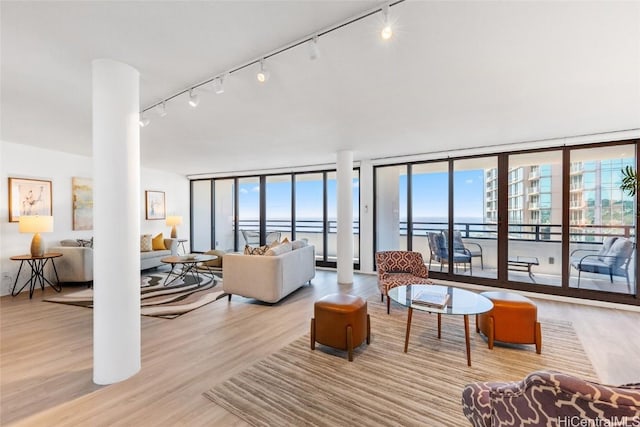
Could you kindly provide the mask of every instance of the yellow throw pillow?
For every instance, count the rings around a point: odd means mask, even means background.
[[[164,242],[163,233],[160,233],[152,239],[152,250],[166,250],[166,248]]]

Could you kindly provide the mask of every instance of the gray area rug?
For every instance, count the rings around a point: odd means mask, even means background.
[[[167,272],[141,276],[141,314],[146,316],[159,317],[171,319],[215,301],[227,295],[222,291],[221,280],[216,275],[214,280],[202,274],[199,275],[200,281],[189,275],[184,278],[173,281],[169,278],[168,286],[164,286],[164,282]],[[44,301],[93,308],[93,289],[86,289],[81,291],[44,299]]]
[[[365,343],[354,352],[354,362],[347,362],[344,352],[317,345],[315,351],[310,351],[309,334],[303,336],[277,352],[204,393],[207,398],[254,426],[464,426],[469,424],[461,411],[461,396],[463,388],[467,383],[478,381],[500,381],[521,380],[530,372],[542,369],[553,369],[597,381],[593,368],[570,322],[542,320],[543,347],[541,356],[535,353],[535,346],[496,346],[490,351],[484,338],[475,332],[475,322],[471,321],[472,368],[466,364],[463,318],[459,316],[442,316],[442,339],[437,339],[437,316],[414,311],[408,354],[403,352],[406,323],[406,308],[392,307],[391,315],[387,315],[384,305],[369,301],[367,310],[371,315],[372,342],[368,347]]]

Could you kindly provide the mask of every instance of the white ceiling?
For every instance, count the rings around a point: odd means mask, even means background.
[[[151,124],[140,131],[143,166],[187,174],[210,173],[332,163],[338,149],[354,149],[356,159],[385,157],[640,128],[640,2],[597,1],[593,2],[444,2],[408,0],[390,8],[396,35],[388,42],[380,41],[381,14],[376,14],[320,38],[321,58],[311,62],[303,45],[267,60],[272,78],[263,86],[255,81],[256,65],[233,74],[226,81],[224,95],[202,90],[199,108],[188,108],[185,94],[167,103],[168,116],[162,118],[150,111]],[[91,155],[91,60],[108,57],[136,67],[141,73],[141,107],[148,106],[179,91],[382,3],[371,1],[98,1],[40,2],[2,0],[1,5],[1,140]]]

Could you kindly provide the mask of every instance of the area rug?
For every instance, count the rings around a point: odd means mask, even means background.
[[[308,333],[274,354],[205,392],[204,396],[254,426],[344,426],[349,425],[372,426],[466,426],[468,422],[462,413],[461,398],[463,387],[470,382],[522,380],[531,371],[551,369],[573,374],[588,380],[598,381],[593,369],[571,324],[567,322],[542,320],[543,347],[541,355],[536,354],[534,346],[495,347],[489,351],[485,340],[475,332],[475,324],[471,321],[472,367],[466,365],[463,318],[459,316],[442,316],[442,338],[437,340],[437,316],[414,311],[408,354],[403,352],[406,323],[406,309],[395,307],[389,316],[382,304],[369,302],[368,310],[371,315],[371,345],[362,344],[354,353],[354,362],[348,362],[344,352],[317,345],[311,352]]]
[[[141,277],[141,315],[172,319],[222,298],[227,295],[222,290],[221,279],[215,276],[213,280],[209,277],[199,274],[199,281],[189,275],[182,279],[178,279],[172,282],[170,277],[168,286],[163,286],[167,273],[158,273]],[[93,288],[60,296],[43,299],[44,301],[93,308]]]

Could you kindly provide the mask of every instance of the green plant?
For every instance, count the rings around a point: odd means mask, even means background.
[[[626,167],[621,170],[622,176],[622,183],[620,187],[626,193],[633,197],[636,193],[638,188],[638,178],[636,172],[631,166],[627,165]]]

